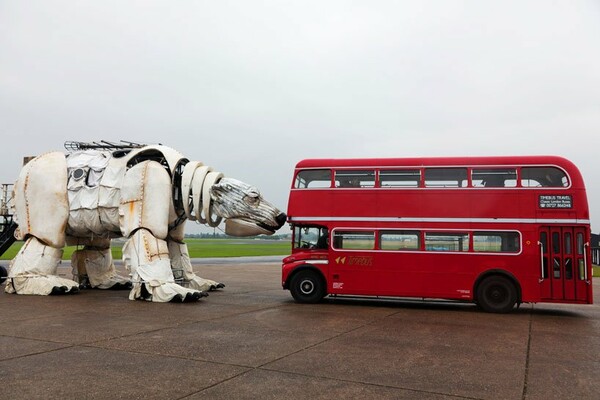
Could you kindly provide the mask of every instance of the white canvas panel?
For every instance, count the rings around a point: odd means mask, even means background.
[[[97,169],[90,168],[87,175],[86,184],[89,187],[94,187],[98,186],[103,175],[104,171],[104,169],[97,170]]]
[[[99,207],[110,208],[118,208],[120,201],[120,189],[112,187],[99,186],[98,205]]]
[[[78,200],[80,201],[81,208],[90,209],[97,209],[98,203],[99,187],[91,188],[86,187],[79,190],[79,196]]]
[[[109,163],[103,174],[100,184],[102,186],[114,188],[121,188],[126,169],[126,160],[122,159],[123,158],[118,159],[112,158]]]
[[[99,217],[102,225],[107,231],[114,232],[120,232],[119,219],[119,212],[117,207],[113,208],[105,208],[101,207],[98,209],[99,213]]]
[[[97,209],[92,210],[88,209],[80,209],[78,210],[72,210],[69,215],[68,224],[68,233],[73,236],[84,236],[89,235],[92,233],[99,236],[105,236],[108,234],[100,221],[99,213]]]
[[[67,165],[69,169],[74,168],[89,167],[97,170],[101,170],[105,169],[108,164],[110,157],[110,153],[98,151],[99,150],[86,150],[70,153],[67,157]]]
[[[69,206],[69,210],[77,210],[82,208],[81,203],[80,196],[81,198],[80,190],[68,190],[67,193]]]
[[[74,236],[83,236],[89,233],[89,232],[85,224],[84,216],[85,210],[81,209],[77,209],[75,210],[71,210],[69,214],[67,226],[67,234]]]

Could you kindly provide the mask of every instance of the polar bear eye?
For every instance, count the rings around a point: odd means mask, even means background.
[[[253,192],[249,192],[244,198],[245,202],[252,205],[258,205],[260,199],[257,193]]]

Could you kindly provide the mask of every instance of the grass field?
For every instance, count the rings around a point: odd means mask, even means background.
[[[291,245],[289,241],[283,240],[263,240],[241,239],[186,239],[190,256],[192,258],[232,257],[247,256],[256,256],[282,255],[291,254]],[[22,246],[23,242],[15,242],[0,258],[0,260],[9,260],[13,258]],[[112,250],[113,259],[121,259],[122,241],[113,241]],[[63,260],[70,260],[72,254],[77,248],[73,246],[69,246],[64,249]]]
[[[246,256],[262,256],[279,255],[283,256],[291,253],[291,245],[289,241],[283,240],[263,240],[241,239],[194,239],[190,238],[185,240],[188,246],[189,253],[191,258],[235,257]],[[15,242],[0,258],[0,260],[9,260],[13,258],[22,246],[22,242]],[[123,241],[113,241],[112,251],[113,259],[119,260],[122,256],[121,249]],[[76,247],[69,246],[64,249],[63,260],[70,260],[72,254]],[[593,266],[593,277],[600,277],[600,266]]]

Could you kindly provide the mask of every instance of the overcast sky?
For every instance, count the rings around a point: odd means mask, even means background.
[[[0,128],[3,149],[0,159],[0,183],[13,183],[24,156],[63,149],[63,141],[124,140],[168,145],[233,177],[258,186],[267,199],[285,211],[294,164],[305,158],[554,154],[568,157],[580,167],[587,185],[594,232],[600,232],[600,1],[440,1],[326,1],[124,1],[0,0]]]

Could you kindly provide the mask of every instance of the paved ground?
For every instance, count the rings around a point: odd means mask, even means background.
[[[600,306],[528,305],[509,315],[488,315],[467,304],[407,302],[331,301],[316,305],[296,305],[287,291],[280,290],[280,264],[269,262],[240,264],[196,265],[200,275],[227,283],[227,288],[195,304],[154,304],[127,300],[127,292],[86,291],[74,296],[44,297],[0,294],[0,399],[60,398],[199,399],[512,399],[600,399]],[[600,303],[600,280],[595,281],[596,303]]]

